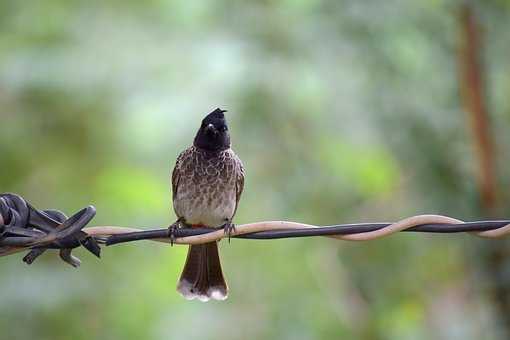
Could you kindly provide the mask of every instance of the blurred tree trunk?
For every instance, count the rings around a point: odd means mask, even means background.
[[[474,146],[477,156],[478,164],[477,183],[480,196],[480,212],[487,216],[493,216],[497,213],[498,203],[498,196],[494,141],[490,129],[490,123],[485,94],[484,71],[482,60],[483,50],[483,42],[480,27],[477,21],[475,9],[466,2],[460,6],[459,17],[459,23],[461,36],[459,52],[459,70],[460,92],[464,108],[469,117]],[[505,277],[508,252],[507,242],[501,241],[495,241],[482,251],[483,255],[480,270],[487,278],[489,282],[488,289],[496,307],[496,311],[501,319],[505,334],[505,338],[510,338],[510,288]]]
[[[481,197],[481,202],[483,209],[486,213],[494,213],[497,196],[495,176],[494,147],[493,139],[491,138],[489,117],[485,98],[483,70],[481,58],[483,46],[479,27],[472,9],[470,5],[463,4],[460,11],[461,39],[461,45],[459,50],[460,80],[460,89],[464,107],[469,114],[470,123],[475,141],[474,144],[477,154],[479,165],[477,176],[478,186]]]

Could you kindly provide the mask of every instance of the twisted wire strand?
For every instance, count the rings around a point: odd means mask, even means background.
[[[510,235],[510,220],[501,220],[468,222],[442,215],[418,215],[409,217],[394,223],[370,223],[344,224],[332,226],[319,226],[288,221],[265,221],[239,225],[228,235],[223,229],[203,228],[181,228],[173,231],[173,238],[168,228],[146,230],[142,229],[111,226],[85,227],[95,215],[95,208],[91,206],[84,208],[69,218],[58,210],[37,210],[21,197],[14,194],[0,194],[0,256],[7,256],[21,251],[30,250],[23,260],[30,264],[47,249],[59,249],[61,258],[66,262],[76,267],[81,261],[70,254],[72,249],[83,246],[99,258],[100,250],[99,244],[110,245],[143,240],[177,244],[201,244],[228,238],[256,239],[260,240],[318,236],[350,241],[366,241],[378,239],[399,232],[455,233],[464,232],[480,237],[492,239],[502,238]]]
[[[31,264],[48,249],[60,249],[59,253],[62,260],[75,267],[80,265],[80,260],[72,255],[72,249],[82,246],[98,257],[100,256],[100,247],[95,239],[82,231],[95,215],[95,208],[91,206],[85,208],[68,218],[65,214],[57,210],[37,210],[19,195],[8,193],[0,194],[0,214],[1,218],[0,229],[0,256],[5,256],[29,249],[29,253],[23,258],[24,263]]]
[[[467,232],[476,236],[487,238],[500,238],[510,234],[510,221],[498,221],[466,222],[446,216],[438,215],[416,215],[394,223],[371,223],[353,224],[325,227],[286,221],[270,221],[258,222],[236,226],[235,230],[229,236],[221,229],[204,228],[179,230],[177,234],[184,237],[177,237],[173,242],[167,237],[168,229],[150,230],[145,230],[134,228],[126,228],[110,226],[106,227],[96,227],[84,228],[85,232],[92,236],[107,237],[106,245],[112,245],[127,242],[142,240],[151,240],[159,242],[182,244],[201,244],[220,240],[224,238],[270,239],[296,237],[324,236],[341,240],[356,241],[367,241],[382,238],[398,232],[407,231],[443,233]]]

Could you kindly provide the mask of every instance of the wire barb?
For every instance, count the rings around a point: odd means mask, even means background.
[[[95,207],[90,206],[83,209],[69,218],[63,213],[57,210],[37,210],[19,195],[8,193],[0,195],[0,257],[24,250],[31,250],[23,259],[26,264],[31,264],[48,249],[61,249],[60,257],[66,262],[76,267],[80,264],[80,260],[70,254],[72,249],[82,246],[98,257],[101,249],[95,239],[82,230],[92,219],[96,213]]]

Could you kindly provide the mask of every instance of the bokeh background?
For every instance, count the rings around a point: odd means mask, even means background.
[[[151,227],[166,226],[174,220],[169,175],[179,152],[190,144],[203,116],[218,106],[228,110],[234,148],[244,161],[248,176],[236,223],[281,219],[323,225],[352,222],[391,221],[419,213],[439,213],[469,220],[510,217],[508,202],[510,127],[510,1],[387,0],[383,1],[297,0],[268,1],[170,0],[133,1],[3,0],[0,7],[0,192],[18,192],[40,208],[59,208],[70,214],[91,203],[99,210],[93,224]],[[221,258],[232,291],[227,302],[184,301],[174,290],[187,249],[144,242],[107,248],[100,261],[82,250],[76,252],[83,262],[78,271],[60,262],[55,253],[49,252],[28,268],[17,254],[0,260],[0,339],[261,339],[508,339],[510,335],[510,269],[508,241],[485,241],[468,235],[432,235],[407,233],[372,242],[350,243],[321,238],[268,241],[236,241],[221,244]]]

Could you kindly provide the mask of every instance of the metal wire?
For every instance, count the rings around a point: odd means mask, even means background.
[[[63,213],[57,210],[49,210],[41,211],[34,208],[25,199],[15,194],[8,193],[0,195],[0,256],[5,256],[23,250],[31,250],[23,259],[25,263],[30,264],[48,249],[59,249],[61,259],[77,268],[81,261],[70,253],[72,249],[83,246],[95,255],[100,257],[100,247],[95,239],[81,230],[92,220],[96,212],[94,207],[90,206],[83,209],[69,218]]]
[[[231,238],[243,239],[262,240],[323,236],[359,234],[380,230],[392,225],[392,223],[360,223],[356,224],[344,224],[313,228],[299,229],[288,229],[264,231],[238,235],[232,235]],[[498,221],[482,221],[453,224],[423,224],[401,231],[405,232],[447,233],[480,232],[494,230],[510,224],[510,220],[500,220]],[[114,235],[109,236],[105,245],[111,245],[142,240],[147,240],[165,238],[169,237],[169,233],[168,229],[159,229],[155,230],[140,231]],[[175,237],[180,238],[201,235],[217,231],[217,229],[211,228],[194,228],[192,229],[180,229],[175,232]]]
[[[30,264],[47,249],[59,249],[61,258],[66,262],[77,267],[81,261],[70,254],[72,249],[83,246],[95,255],[100,256],[100,244],[111,245],[142,240],[151,240],[163,242],[183,244],[195,244],[214,241],[224,238],[263,240],[304,237],[325,236],[347,240],[355,240],[362,241],[379,238],[397,232],[456,233],[466,232],[484,237],[499,238],[510,234],[510,220],[499,220],[464,222],[444,216],[436,215],[424,215],[414,216],[395,223],[369,223],[343,224],[320,227],[284,221],[260,222],[238,226],[231,235],[225,235],[222,230],[210,228],[180,228],[176,229],[162,228],[149,230],[115,227],[95,227],[85,228],[95,215],[95,208],[90,206],[83,209],[69,218],[59,210],[37,210],[21,197],[14,194],[0,194],[0,256],[5,256],[19,251],[30,250],[23,260]]]

